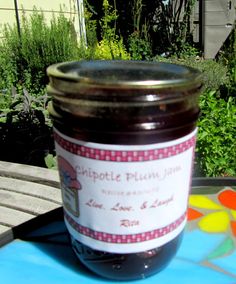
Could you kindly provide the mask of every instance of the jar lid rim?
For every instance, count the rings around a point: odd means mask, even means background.
[[[76,61],[59,63],[52,65],[47,68],[47,73],[50,79],[51,85],[60,91],[65,92],[68,88],[76,90],[82,86],[86,88],[97,87],[107,89],[134,89],[138,88],[151,89],[182,88],[192,88],[201,85],[201,74],[199,70],[187,66],[162,62],[125,60],[91,60],[89,61],[83,60],[81,61]]]

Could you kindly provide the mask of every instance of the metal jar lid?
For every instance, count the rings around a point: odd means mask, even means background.
[[[109,61],[99,60],[97,61],[88,61],[68,62],[56,64],[51,66],[47,69],[47,73],[50,78],[50,85],[59,91],[67,93],[75,93],[80,92],[81,88],[88,88],[117,89],[161,89],[172,88],[176,89],[183,88],[187,89],[196,87],[201,85],[200,74],[198,70],[185,66],[160,62],[134,61]]]

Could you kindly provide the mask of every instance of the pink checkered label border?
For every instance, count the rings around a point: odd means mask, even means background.
[[[89,228],[81,225],[79,224],[64,211],[64,215],[69,224],[71,225],[73,229],[77,231],[78,233],[96,240],[108,243],[118,244],[122,244],[139,243],[148,241],[162,237],[170,233],[178,228],[186,219],[186,212],[180,217],[176,220],[170,224],[164,227],[160,228],[147,232],[135,234],[129,234],[125,235],[113,234],[102,232],[96,231]]]
[[[148,150],[106,150],[95,148],[93,148],[77,144],[67,140],[62,137],[56,132],[54,132],[54,138],[57,144],[61,146],[65,150],[69,152],[78,156],[85,157],[89,159],[93,159],[102,161],[119,162],[140,162],[158,160],[171,157],[182,153],[186,151],[195,145],[196,137],[194,136],[185,141],[175,145],[167,147]]]

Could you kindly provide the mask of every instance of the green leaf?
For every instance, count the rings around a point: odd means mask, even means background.
[[[56,171],[57,167],[57,161],[56,157],[51,154],[49,154],[45,157],[44,161],[45,159],[46,166],[50,169],[55,169]]]
[[[207,256],[208,261],[209,260],[225,256],[226,255],[231,254],[235,249],[234,242],[231,237],[227,238],[226,238],[223,243],[222,243],[212,252]]]

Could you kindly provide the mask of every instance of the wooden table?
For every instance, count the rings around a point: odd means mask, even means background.
[[[14,230],[21,225],[24,224],[40,215],[48,212],[61,206],[62,204],[61,196],[58,173],[57,171],[48,169],[25,165],[5,162],[0,162],[0,247],[14,239]]]

